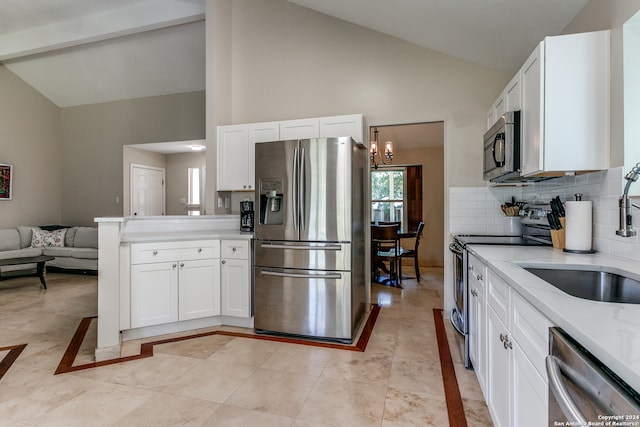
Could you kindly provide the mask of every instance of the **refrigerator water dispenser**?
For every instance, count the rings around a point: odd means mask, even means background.
[[[271,225],[282,225],[284,221],[283,199],[282,188],[283,186],[282,179],[269,179],[260,181],[260,195],[259,200],[260,224]]]

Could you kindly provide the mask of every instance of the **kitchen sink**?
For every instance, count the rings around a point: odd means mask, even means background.
[[[545,268],[523,267],[528,271],[566,293],[576,297],[595,301],[640,304],[640,281],[629,277],[605,270],[601,271],[586,270]]]

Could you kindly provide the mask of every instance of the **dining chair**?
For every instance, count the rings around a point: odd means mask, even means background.
[[[408,249],[400,248],[400,261],[398,270],[399,272],[399,276],[401,276],[402,264],[402,258],[414,258],[414,264],[416,277],[416,281],[420,279],[419,265],[418,254],[418,249],[421,236],[425,223],[422,221],[418,223],[417,230],[415,236],[415,243],[413,249]]]
[[[379,279],[379,269],[386,270],[389,274],[389,279],[385,280],[392,286],[401,287],[400,284],[401,281],[399,273],[400,251],[400,241],[398,236],[398,232],[400,228],[399,224],[391,225],[374,225],[371,227],[372,255],[372,266],[375,280]],[[384,262],[389,262],[389,267],[387,271],[384,265]]]

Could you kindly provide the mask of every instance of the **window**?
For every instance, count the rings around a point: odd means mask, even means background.
[[[200,215],[201,207],[201,202],[200,198],[201,192],[201,181],[200,168],[188,168],[188,203],[187,207],[188,215],[193,215],[195,216]]]
[[[411,231],[416,230],[419,222],[423,221],[422,214],[422,165],[408,165],[406,166],[393,166],[385,167],[381,166],[377,169],[371,171],[371,221],[376,222],[400,222],[403,229]]]
[[[406,171],[404,167],[400,168],[381,168],[371,172],[371,187],[372,221],[377,222],[397,222],[406,223],[404,194],[406,194],[405,179]]]

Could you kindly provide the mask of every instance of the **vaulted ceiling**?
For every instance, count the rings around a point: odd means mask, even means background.
[[[200,90],[205,90],[205,0],[1,0],[0,5],[0,62],[60,107]],[[589,0],[329,0],[286,0],[298,5],[462,59],[489,67],[508,74],[513,73],[543,36],[559,34]]]

